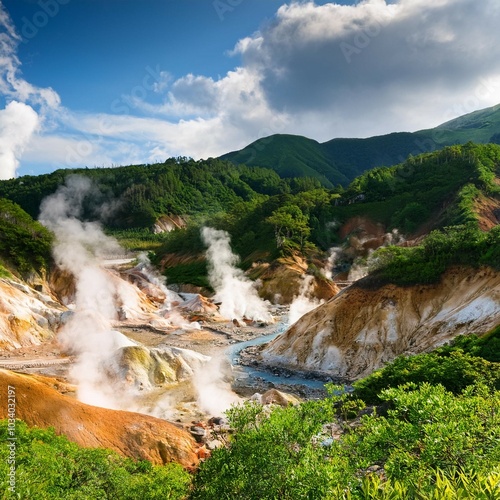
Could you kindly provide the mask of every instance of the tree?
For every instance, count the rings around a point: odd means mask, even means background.
[[[271,216],[266,219],[266,221],[274,226],[275,235],[278,248],[282,248],[287,239],[300,243],[301,248],[303,246],[305,239],[310,234],[311,230],[308,224],[309,220],[308,216],[304,215],[300,208],[294,205],[287,204],[280,207],[274,211]]]

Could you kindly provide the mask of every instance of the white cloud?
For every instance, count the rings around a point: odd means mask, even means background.
[[[241,39],[229,53],[241,60],[241,65],[217,80],[203,75],[189,74],[174,81],[168,72],[161,71],[152,89],[156,96],[161,95],[164,102],[154,103],[142,100],[135,95],[120,97],[135,114],[78,114],[61,106],[57,94],[51,89],[37,89],[19,77],[19,65],[15,53],[17,38],[8,18],[0,16],[0,22],[7,23],[6,35],[0,38],[1,66],[0,90],[18,101],[28,102],[38,110],[45,133],[33,138],[24,153],[23,161],[36,163],[37,159],[63,166],[124,164],[155,161],[178,155],[200,157],[216,156],[241,147],[261,137],[277,133],[303,134],[321,141],[337,137],[361,137],[397,131],[432,127],[459,115],[499,103],[500,91],[500,3],[496,0],[400,0],[388,3],[383,0],[366,0],[351,6],[330,3],[319,6],[312,2],[296,2],[281,6],[273,20],[251,36]]]
[[[0,179],[8,179],[14,177],[19,163],[18,159],[26,146],[37,127],[39,122],[37,113],[30,106],[16,101],[11,101],[4,110],[0,110]]]
[[[280,8],[275,23],[250,39],[240,42],[236,50],[241,54],[246,68],[254,68],[262,75],[261,84],[270,107],[286,112],[292,117],[290,124],[296,132],[308,134],[322,140],[339,136],[364,136],[404,129],[414,129],[440,123],[454,105],[469,98],[483,79],[500,75],[500,36],[498,32],[499,9],[497,0],[478,2],[474,0],[403,0],[390,4],[380,0],[368,0],[353,6],[329,4],[318,6],[313,3],[293,3]],[[498,92],[491,91],[477,106],[484,107],[498,103]]]
[[[0,179],[7,179],[15,176],[22,154],[42,122],[44,113],[59,106],[60,100],[56,92],[49,88],[39,88],[24,80],[20,74],[20,62],[16,53],[20,38],[17,34],[10,18],[0,1],[0,92],[6,99],[7,103],[4,109],[0,109]],[[40,116],[32,106],[37,106],[41,112]]]

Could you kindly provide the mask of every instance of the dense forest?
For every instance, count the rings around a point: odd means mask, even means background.
[[[132,166],[109,169],[84,169],[56,172],[35,177],[28,176],[0,182],[0,195],[18,204],[33,218],[37,218],[41,199],[55,191],[68,175],[84,175],[94,180],[95,190],[85,204],[85,218],[101,220],[108,230],[132,247],[155,248],[157,262],[161,261],[163,255],[173,253],[193,255],[204,253],[199,228],[205,224],[228,231],[235,251],[241,256],[243,268],[256,260],[272,260],[291,251],[299,251],[306,255],[343,244],[345,240],[337,229],[352,217],[361,216],[383,225],[386,230],[398,229],[406,237],[452,226],[466,225],[472,231],[478,231],[474,237],[480,257],[462,261],[458,235],[448,229],[417,248],[399,248],[382,252],[379,261],[393,267],[383,275],[388,279],[398,280],[402,274],[408,274],[408,282],[420,281],[427,282],[439,276],[442,268],[454,262],[496,264],[498,255],[485,248],[497,244],[496,232],[485,238],[478,230],[479,214],[476,208],[477,201],[488,198],[499,199],[500,187],[496,180],[500,170],[500,146],[467,143],[412,157],[397,166],[375,168],[359,176],[347,186],[330,189],[321,186],[316,178],[282,178],[273,170],[257,167],[235,166],[231,163],[215,159],[196,161],[185,158],[170,159],[161,164]],[[433,275],[419,277],[405,268],[405,262],[425,260],[440,243],[443,251],[447,245],[442,239],[454,238],[453,250],[437,266],[431,265],[435,271]],[[203,262],[198,261],[167,270],[167,276],[177,282],[199,282],[206,271]],[[156,236],[150,228],[161,215],[178,215],[187,221],[187,227]]]

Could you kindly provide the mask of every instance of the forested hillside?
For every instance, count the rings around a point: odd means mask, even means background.
[[[162,246],[157,252],[158,261],[166,254],[201,254],[204,248],[198,231],[202,224],[229,231],[235,251],[242,257],[244,267],[257,260],[272,260],[291,251],[306,253],[325,251],[346,241],[350,233],[345,224],[357,217],[379,225],[382,231],[389,232],[396,229],[407,238],[424,235],[435,229],[456,225],[469,224],[486,230],[499,222],[499,200],[500,146],[469,144],[446,147],[441,151],[412,156],[398,166],[375,168],[358,177],[346,188],[326,189],[316,179],[306,178],[281,179],[273,170],[257,167],[235,166],[228,162],[213,159],[198,161],[183,158],[171,159],[161,164],[123,167],[112,169],[86,169],[63,171],[36,177],[27,177],[0,182],[0,194],[19,204],[33,217],[37,217],[41,200],[54,191],[67,175],[77,174],[90,177],[95,183],[95,194],[87,199],[85,216],[90,219],[100,219],[109,230],[126,230],[147,239],[152,237],[151,228],[157,219],[164,215],[181,216],[188,221],[186,228],[155,237]],[[191,280],[193,273],[189,263],[188,268],[169,269],[176,281]],[[200,276],[205,272],[204,266],[197,261],[195,275]]]
[[[23,210],[17,205],[9,200],[0,198],[0,277],[10,271],[26,275],[32,272],[43,272],[49,267],[51,258],[51,247],[52,237],[48,230],[39,223],[35,221]]]
[[[342,229],[347,222],[355,218],[367,219],[381,225],[382,230],[388,232],[396,228],[407,237],[427,234],[432,230],[456,225],[471,224],[472,231],[478,230],[483,217],[487,215],[482,210],[491,211],[491,217],[500,217],[500,205],[498,177],[500,170],[500,145],[475,145],[471,143],[463,146],[452,146],[437,152],[412,157],[398,166],[374,169],[354,180],[346,190],[318,188],[297,193],[283,193],[236,204],[227,212],[210,218],[210,224],[226,230],[231,234],[234,247],[244,260],[249,259],[248,265],[257,258],[275,258],[278,254],[292,250],[319,251],[344,243],[349,237]],[[193,226],[186,231],[175,231],[167,236],[160,254],[182,252],[184,244],[193,251],[203,251],[197,227]],[[403,253],[414,249],[400,249]]]
[[[339,184],[345,186],[357,176],[375,167],[396,165],[406,160],[409,155],[416,155],[441,149],[446,146],[465,143],[471,141],[478,143],[500,143],[500,104],[493,107],[473,112],[450,121],[432,129],[423,130],[412,133],[402,132],[366,138],[338,138],[322,143],[300,136],[277,134],[257,140],[240,150],[228,153],[220,157],[234,163],[266,167],[276,170],[282,177],[310,176],[316,178],[326,187]]]
[[[22,206],[32,217],[37,218],[42,199],[55,191],[68,175],[82,175],[94,180],[95,188],[92,198],[87,200],[85,215],[89,218],[101,218],[109,227],[132,228],[150,227],[157,218],[164,214],[210,214],[229,209],[237,202],[250,200],[263,195],[274,195],[308,188],[316,185],[312,180],[282,180],[273,170],[258,168],[237,167],[228,162],[213,159],[198,161],[185,158],[172,158],[163,163],[151,165],[138,165],[106,169],[85,169],[61,170],[38,176],[27,176],[0,182],[0,195],[8,198]]]

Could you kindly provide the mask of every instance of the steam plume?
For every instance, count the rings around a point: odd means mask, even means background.
[[[193,382],[198,395],[197,399],[200,409],[212,415],[220,415],[225,411],[229,409],[231,405],[238,403],[242,400],[232,391],[227,376],[231,376],[229,372],[231,368],[228,361],[224,358],[214,356],[204,365],[196,370]]]
[[[244,318],[260,321],[271,322],[271,316],[264,301],[259,297],[253,284],[236,265],[239,259],[232,251],[230,245],[230,238],[227,232],[207,227],[203,227],[201,232],[203,241],[208,248],[206,252],[209,269],[209,280],[216,293],[215,299],[221,302],[220,313],[225,317],[231,319],[240,319]]]
[[[109,407],[121,406],[114,396],[115,390],[110,385],[105,372],[113,369],[114,354],[118,348],[134,344],[121,334],[112,330],[110,321],[116,318],[115,298],[121,294],[120,287],[116,287],[105,272],[99,265],[99,259],[124,254],[116,241],[103,233],[98,223],[80,221],[83,199],[92,192],[91,182],[85,177],[71,176],[57,191],[42,202],[40,221],[55,233],[56,239],[53,250],[53,255],[58,266],[73,275],[76,283],[75,306],[74,313],[61,330],[60,338],[67,349],[77,355],[77,360],[72,369],[71,374],[78,383],[78,398],[86,403]]]
[[[313,297],[312,294],[314,285],[313,281],[315,277],[308,275],[304,277],[299,290],[299,295],[295,297],[290,305],[288,320],[289,325],[293,324],[305,314],[322,304],[324,302]]]

